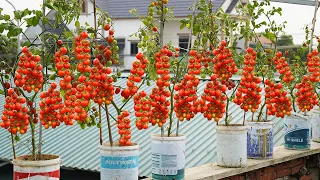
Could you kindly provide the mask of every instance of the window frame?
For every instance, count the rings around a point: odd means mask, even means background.
[[[137,56],[135,55],[139,52],[138,41],[130,41],[130,56]],[[132,48],[133,46],[131,45],[136,44],[136,47],[134,48]],[[134,49],[134,51],[132,50]],[[136,54],[135,52],[136,50]]]

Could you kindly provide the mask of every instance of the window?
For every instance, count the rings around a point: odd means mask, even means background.
[[[132,43],[131,41],[130,50],[130,54],[135,56],[138,52],[138,42],[134,41]]]
[[[81,4],[82,10],[81,12],[83,13],[87,13],[87,4],[86,0],[81,0]]]
[[[189,40],[189,36],[179,36],[179,47],[182,49],[179,51],[183,52],[187,52]]]

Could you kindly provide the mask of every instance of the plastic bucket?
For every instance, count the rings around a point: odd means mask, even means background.
[[[216,125],[217,143],[217,163],[219,166],[226,167],[244,167],[246,166],[247,158],[247,127],[242,125],[232,125],[226,126],[222,125],[218,125],[217,127]]]
[[[269,159],[273,157],[273,122],[249,122],[251,121],[247,122],[246,123],[248,129],[247,136],[247,154],[248,158],[255,159]]]
[[[30,159],[31,155],[20,156],[15,159],[12,161],[14,170],[14,180],[59,180],[60,178],[60,157],[55,155],[49,155],[43,154],[41,156],[48,160],[31,161]]]
[[[100,148],[100,159],[101,163],[100,168],[100,174],[101,180],[138,180],[139,157],[139,147],[138,145],[128,146],[119,146],[119,144],[118,143],[114,143],[111,147],[109,143],[104,143]]]
[[[318,110],[314,110],[312,116],[311,125],[312,123],[311,129],[312,129],[311,133],[311,137],[314,142],[319,142],[320,144],[320,111]]]
[[[152,178],[155,180],[170,180],[174,179],[176,180],[180,180],[184,179],[185,161],[185,152],[186,136],[183,135],[167,137],[161,137],[161,135],[151,135],[151,142],[152,164]]]
[[[305,150],[310,149],[311,142],[310,137],[311,122],[310,117],[297,114],[296,114],[289,116],[284,119],[284,147],[287,149],[301,150]]]

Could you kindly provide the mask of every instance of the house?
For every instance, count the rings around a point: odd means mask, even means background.
[[[115,38],[117,39],[119,47],[119,53],[124,62],[124,70],[129,70],[133,61],[135,60],[135,54],[140,50],[137,46],[139,39],[129,36],[138,31],[139,27],[143,27],[143,23],[137,18],[129,12],[131,9],[136,8],[138,13],[141,15],[146,15],[150,0],[138,0],[134,2],[126,0],[96,0],[97,7],[106,12],[108,12],[110,16],[115,22],[114,26],[115,30]],[[169,7],[173,6],[173,8],[175,18],[166,23],[164,31],[164,41],[167,42],[172,41],[174,45],[187,49],[187,47],[189,36],[189,30],[186,28],[180,30],[180,20],[187,17],[193,11],[188,8],[193,6],[194,0],[173,0],[169,2]],[[215,12],[218,8],[222,8],[225,12],[236,15],[236,8],[238,3],[246,4],[248,0],[210,0],[213,5],[213,9]],[[86,22],[93,27],[94,24],[93,9],[93,0],[82,0],[82,11],[79,20],[83,26]],[[26,30],[26,35],[34,37],[42,31],[40,26],[36,28],[30,28]],[[55,13],[54,11],[50,11],[46,16],[54,22]],[[72,31],[76,30],[74,23],[66,25]],[[238,42],[239,49],[243,49],[244,45],[244,42]],[[100,34],[105,35],[103,29]],[[98,38],[103,39],[99,35]]]

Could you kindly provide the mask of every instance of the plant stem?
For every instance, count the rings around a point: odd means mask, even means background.
[[[120,110],[117,106],[113,100],[112,99],[111,103],[114,107],[116,110],[118,115],[120,115],[121,111]]]
[[[111,129],[110,121],[108,109],[107,105],[105,103],[105,109],[107,120],[108,127],[109,141],[111,146],[113,146],[113,141]]]
[[[14,138],[12,133],[10,133],[11,135],[12,148],[14,159],[16,159],[16,153],[15,149]]]
[[[264,101],[264,104],[262,106],[257,118],[257,121],[260,122],[260,121],[264,107],[265,107],[266,103]]]
[[[244,110],[244,114],[243,125],[245,124],[246,112]]]
[[[179,124],[180,120],[178,120],[177,124],[176,133],[177,138],[178,137],[179,131]]]
[[[162,2],[161,5],[161,9],[160,24],[160,31],[159,38],[160,44],[160,48],[161,50],[164,44],[164,24],[165,26],[164,17],[164,6]],[[161,136],[163,136],[164,132],[164,128],[162,124],[161,129]]]
[[[29,120],[31,127],[31,133],[32,149],[32,156],[34,160],[37,160],[36,155],[36,151],[35,136],[35,124],[33,122],[33,117],[31,114],[31,118],[30,116]]]
[[[101,105],[99,105],[99,121],[100,125],[99,130],[99,134],[100,144],[101,146],[103,142],[102,133],[102,127],[101,122],[102,124],[101,111]]]
[[[315,27],[316,21],[317,12],[319,8],[319,1],[317,0],[315,2],[315,7],[314,16],[312,22],[312,27],[310,37],[309,53],[311,53],[313,44],[313,39]]]
[[[96,41],[97,37],[97,24],[96,20],[97,22],[96,15],[96,0],[93,0],[93,7],[94,13],[93,11],[94,15],[93,13],[94,17],[94,37],[95,49],[97,49],[97,39]],[[97,54],[96,52],[95,55]]]
[[[40,159],[41,159],[42,143],[42,126],[40,123],[39,130],[39,135],[38,150],[38,154]],[[47,67],[45,63],[44,56],[44,43],[45,39],[44,34],[41,35],[42,43],[42,59],[41,57],[42,61],[42,67],[46,67],[46,78],[47,76]],[[41,27],[43,32],[45,29],[44,21],[45,13],[45,8],[44,4],[46,3],[46,0],[43,0],[42,13],[42,22]],[[43,90],[43,85],[42,88]],[[43,72],[43,69],[42,70]]]
[[[170,113],[169,115],[170,119],[168,131],[168,137],[170,137],[172,127],[173,119],[172,117],[174,109],[173,99],[174,93],[173,95],[174,87],[173,85],[172,89],[170,85],[169,87],[170,93]],[[179,123],[179,118],[178,121]],[[177,130],[178,132],[178,127]]]
[[[227,97],[227,101],[226,110],[225,125],[228,126],[229,125],[228,120],[228,115],[229,117],[228,113],[229,103],[229,98]],[[225,93],[224,93],[226,96],[228,95]]]

